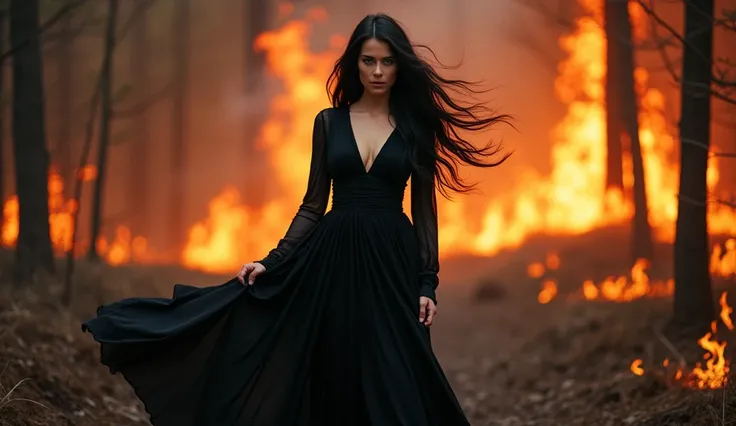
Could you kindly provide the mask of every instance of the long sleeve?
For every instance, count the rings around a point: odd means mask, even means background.
[[[312,140],[312,151],[307,189],[302,202],[285,235],[279,242],[276,248],[270,251],[268,255],[259,262],[265,266],[267,270],[281,261],[308,235],[325,214],[328,205],[331,180],[327,169],[326,152],[328,123],[327,110],[323,110],[315,117]]]
[[[416,172],[411,179],[411,211],[413,223],[418,240],[420,253],[420,270],[419,274],[420,296],[427,296],[437,304],[436,289],[439,285],[438,230],[437,209],[434,182],[433,177],[425,177]]]

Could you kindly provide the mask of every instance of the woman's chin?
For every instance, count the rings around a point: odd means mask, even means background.
[[[388,88],[378,87],[370,87],[370,86],[366,88],[369,95],[376,97],[384,96],[388,94],[389,90]]]

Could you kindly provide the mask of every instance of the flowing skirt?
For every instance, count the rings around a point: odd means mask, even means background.
[[[153,426],[464,426],[469,424],[431,348],[429,331],[418,319],[417,241],[409,219],[401,212],[330,211],[286,259],[259,276],[253,286],[244,286],[236,280],[206,288],[175,285],[172,298],[130,298],[98,308],[98,315],[81,326],[100,342],[102,363],[124,376],[144,404]]]

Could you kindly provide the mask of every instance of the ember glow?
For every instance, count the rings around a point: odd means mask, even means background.
[[[728,382],[731,365],[731,359],[726,353],[727,342],[716,337],[718,330],[718,322],[714,320],[711,324],[711,330],[699,339],[697,343],[704,350],[703,361],[697,363],[693,368],[688,371],[685,365],[674,365],[669,359],[665,359],[662,364],[665,370],[670,373],[672,379],[688,387],[702,390],[723,388]],[[734,310],[727,304],[727,292],[723,292],[719,300],[721,308],[720,319],[728,331],[734,330],[731,314]],[[642,359],[635,359],[630,366],[631,373],[640,376],[645,374]]]
[[[645,297],[662,297],[671,296],[674,291],[674,280],[670,279],[663,281],[651,281],[645,269],[650,266],[646,259],[639,259],[630,271],[630,276],[610,277],[599,283],[587,279],[582,286],[582,292],[585,299],[590,300],[604,300],[618,302],[626,302]]]

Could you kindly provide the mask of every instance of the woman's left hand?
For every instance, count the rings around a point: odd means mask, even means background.
[[[426,326],[431,326],[436,315],[437,311],[435,303],[429,298],[424,296],[420,296],[420,302],[419,321]]]

